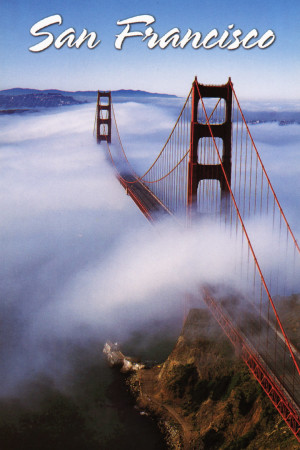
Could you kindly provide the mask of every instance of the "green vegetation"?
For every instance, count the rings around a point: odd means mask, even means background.
[[[193,392],[194,387],[198,380],[198,375],[197,368],[192,364],[188,364],[186,365],[181,365],[175,366],[173,370],[168,384],[168,388],[174,395],[176,397],[182,398],[185,394],[189,395]]]
[[[242,436],[237,438],[234,442],[232,442],[227,446],[223,449],[226,450],[239,450],[247,448],[250,443],[254,440],[257,434],[257,428],[255,425],[249,432]]]
[[[185,398],[187,404],[198,406],[204,401],[210,398],[214,401],[227,400],[234,388],[236,391],[235,396],[239,401],[239,411],[242,415],[246,415],[252,407],[255,401],[261,393],[261,389],[258,383],[253,383],[248,373],[242,370],[238,372],[232,370],[228,373],[208,379],[200,379],[198,373],[197,367],[193,364],[188,364],[184,365],[180,364],[173,368],[168,378],[167,388],[176,397],[181,399]],[[242,382],[243,388],[238,387]]]

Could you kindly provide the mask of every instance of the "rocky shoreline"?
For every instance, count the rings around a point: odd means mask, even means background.
[[[206,310],[196,309],[190,311],[180,336],[175,347],[165,362],[148,369],[143,368],[130,374],[126,381],[135,399],[139,409],[153,415],[166,439],[166,446],[171,449],[198,450],[222,449],[226,450],[251,449],[295,450],[299,448],[298,443],[256,381],[252,378],[244,364],[237,358],[222,332]]]
[[[135,399],[137,406],[141,413],[145,412],[151,416],[156,421],[161,432],[165,440],[167,448],[174,449],[181,449],[183,444],[182,439],[183,432],[182,431],[179,423],[168,411],[165,405],[156,401],[148,395],[149,393],[144,392],[141,386],[141,377],[139,372],[132,373],[127,379],[126,383]],[[153,369],[151,375],[152,376],[155,369]]]

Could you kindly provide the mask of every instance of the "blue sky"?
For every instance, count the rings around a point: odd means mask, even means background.
[[[151,0],[127,1],[119,0],[111,2],[100,0],[81,1],[35,0],[13,0],[6,2],[2,1],[0,22],[1,26],[0,53],[1,57],[1,89],[14,87],[55,88],[68,90],[125,89],[137,89],[186,95],[195,75],[203,83],[224,83],[230,75],[240,97],[250,99],[300,99],[299,75],[300,71],[299,45],[300,31],[299,27],[300,5],[299,0],[256,1],[246,2],[236,1],[167,1]],[[195,50],[189,45],[184,48],[151,49],[139,38],[128,38],[121,51],[115,48],[115,36],[124,28],[117,25],[117,21],[141,14],[149,14],[155,17],[154,29],[160,36],[174,27],[179,27],[183,36],[188,28],[206,34],[215,27],[221,33],[232,23],[246,34],[255,27],[261,35],[269,29],[274,31],[276,39],[273,45],[263,50],[256,48],[249,50],[241,48],[232,51],[218,48],[207,50],[202,48]],[[52,47],[40,53],[32,53],[28,49],[43,39],[30,35],[30,29],[37,21],[54,14],[60,14],[64,20],[62,25],[53,25],[48,29],[56,37],[69,27],[75,28],[77,37],[85,27],[89,32],[96,31],[101,43],[93,50],[87,49],[85,43],[80,49],[64,47],[58,50]],[[144,32],[144,26],[140,24],[139,29]]]

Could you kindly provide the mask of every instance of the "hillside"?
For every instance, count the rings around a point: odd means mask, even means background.
[[[131,376],[129,383],[136,396],[139,407],[150,411],[160,418],[161,426],[166,434],[170,448],[183,449],[222,449],[226,450],[251,449],[284,449],[295,450],[299,448],[298,443],[256,381],[252,378],[244,364],[236,357],[233,350],[218,325],[206,310],[196,309],[190,311],[181,334],[172,352],[163,365],[147,370],[142,370]]]
[[[72,96],[67,96],[57,93],[26,93],[28,94],[10,95],[0,95],[0,108],[4,108],[8,109],[13,108],[20,108],[27,107],[25,108],[47,107],[54,107],[63,106],[78,105],[86,102],[75,100]]]
[[[91,102],[92,100],[97,97],[97,91],[64,91],[56,89],[50,89],[42,90],[26,88],[11,88],[13,89],[0,90],[0,96],[17,96],[33,94],[36,95],[44,95],[51,94],[75,97],[75,98],[79,97],[90,98]],[[177,96],[173,95],[159,93],[155,93],[146,91],[138,90],[128,90],[123,89],[119,90],[111,91],[113,97],[148,97],[171,98],[177,98]]]
[[[62,91],[53,89],[47,90],[43,90],[16,88],[0,91],[0,114],[9,114],[20,113],[39,108],[59,107],[64,106],[79,105],[92,102],[96,102],[97,98],[97,91]],[[117,91],[112,91],[112,96],[116,101],[121,102],[131,101],[142,102],[148,99],[176,98],[176,96],[165,94],[160,94],[137,90],[119,90]]]

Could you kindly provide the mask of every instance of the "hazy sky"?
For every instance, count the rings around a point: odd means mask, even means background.
[[[240,96],[249,99],[300,99],[299,75],[300,69],[298,42],[300,35],[299,26],[300,4],[298,0],[274,0],[243,2],[235,0],[229,1],[167,1],[151,0],[127,1],[119,0],[112,2],[100,0],[81,1],[35,0],[12,0],[8,2],[2,1],[0,22],[1,26],[0,52],[1,56],[1,89],[14,87],[51,88],[70,90],[123,89],[121,88],[138,89],[186,95],[196,74],[202,83],[224,83],[230,75]],[[189,44],[185,48],[149,49],[139,36],[128,39],[121,50],[115,49],[115,35],[121,32],[123,27],[117,25],[117,21],[142,14],[149,14],[155,17],[154,30],[161,36],[174,27],[179,27],[183,36],[188,28],[206,34],[215,27],[221,35],[231,23],[246,34],[255,27],[260,36],[270,29],[276,34],[276,41],[269,47],[263,50],[256,48],[249,50],[241,48],[234,50],[215,48],[208,50],[202,48],[195,50]],[[75,28],[77,38],[83,29],[96,32],[101,43],[93,49],[88,49],[84,43],[80,49],[64,47],[58,50],[53,46],[40,53],[32,53],[28,49],[43,39],[30,35],[30,29],[37,21],[55,14],[62,15],[63,25],[51,25],[48,30],[56,37],[69,27]],[[143,32],[146,27],[142,24],[135,28]]]

